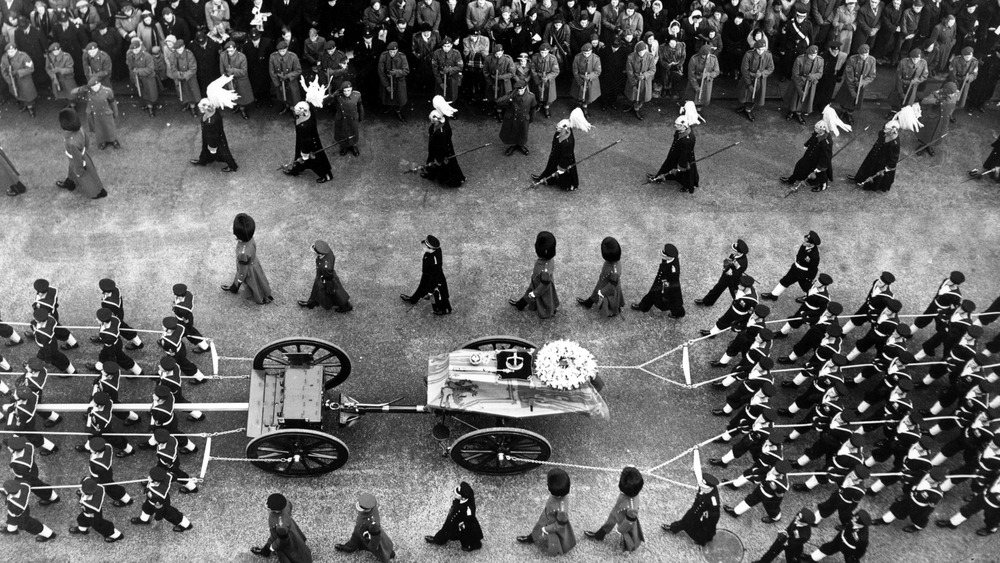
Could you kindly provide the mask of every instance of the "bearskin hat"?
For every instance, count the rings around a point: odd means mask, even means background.
[[[247,242],[251,240],[255,233],[255,222],[252,217],[244,213],[240,213],[234,218],[233,227],[233,233],[236,238],[243,242]]]
[[[644,484],[644,480],[640,471],[636,468],[630,466],[623,469],[620,475],[619,485],[619,490],[625,495],[629,497],[636,497],[640,492]]]
[[[618,262],[621,257],[621,249],[617,240],[612,237],[605,237],[601,243],[601,254],[604,260],[610,262]]]
[[[556,254],[556,239],[553,234],[547,231],[540,231],[536,237],[535,246],[536,255],[542,259],[552,259]]]
[[[553,496],[562,497],[568,495],[570,491],[571,484],[569,475],[563,470],[559,468],[552,468],[547,475],[547,486],[549,491]]]

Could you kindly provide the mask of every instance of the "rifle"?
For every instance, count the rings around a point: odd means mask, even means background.
[[[854,102],[854,105],[855,109],[857,108],[863,88],[859,78],[858,86]]]
[[[403,174],[410,174],[424,171],[431,166],[440,166],[451,160],[468,153],[476,151],[492,145],[492,143],[486,143],[479,146],[459,152],[447,157],[440,161],[434,161],[430,163],[414,166],[414,167],[403,172]]]
[[[703,71],[701,79],[697,99],[703,105],[705,104],[704,95],[704,89],[705,83],[707,76],[706,68],[703,68]],[[707,67],[707,57],[705,66]]]
[[[309,153],[310,159],[314,156],[353,138],[357,135],[351,135],[349,137],[336,141],[317,150]],[[299,156],[287,164],[281,166],[275,169],[278,170],[286,170],[296,164],[305,161]]]
[[[56,92],[62,92],[62,86],[59,81],[58,74],[55,69],[55,65],[53,59],[47,55],[46,60],[51,64],[53,68],[52,79],[54,90]]]
[[[783,196],[786,198],[799,191],[802,186],[808,181],[808,176],[807,178],[799,181]],[[835,157],[841,152],[852,144],[857,139],[859,135],[855,134],[852,139],[831,155],[831,164],[834,157]],[[862,133],[866,132],[870,127],[870,125],[865,127]]]
[[[498,82],[499,70],[498,68],[495,72],[494,91],[494,99],[495,101],[498,97]]]
[[[862,187],[875,179],[884,175],[885,169],[883,169],[866,179],[861,184]],[[896,163],[896,168],[898,168],[899,164],[912,157],[923,149],[918,150],[905,156]],[[922,148],[929,147],[939,142],[949,134],[946,133]]]
[[[181,103],[185,103],[183,95],[183,89],[181,83],[181,79],[178,73],[178,77],[175,81],[175,83],[179,97]]]
[[[13,93],[15,98],[19,97],[19,93],[16,78],[14,72],[13,64],[10,64],[8,68],[9,68],[9,75],[11,83]]]
[[[391,75],[389,76],[390,80],[390,99],[394,101],[394,76]]]
[[[737,141],[727,146],[717,150],[707,155],[695,160],[692,164],[695,164],[741,144],[741,141]],[[680,169],[676,168],[666,173],[658,175],[646,181],[643,185],[649,184],[662,179],[669,175],[676,173]]]
[[[751,103],[756,106],[756,94],[759,82],[760,76],[755,76],[753,86],[751,94]]]
[[[902,102],[902,106],[909,105],[912,103],[908,101],[911,93],[914,87],[914,83],[912,79],[906,90]],[[915,73],[913,79],[916,75]]]
[[[576,167],[587,160],[611,148],[624,140],[619,138],[618,140],[578,161],[572,164],[562,171],[563,174]],[[542,178],[540,178],[537,182],[533,182],[530,188],[536,188],[557,176],[561,173],[558,171]]]
[[[141,97],[141,89],[140,80],[138,74],[133,73],[135,79],[135,83],[137,90],[137,96]]]

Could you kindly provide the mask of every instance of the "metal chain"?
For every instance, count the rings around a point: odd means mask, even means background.
[[[525,459],[512,456],[505,454],[499,454],[503,460],[504,459],[525,463],[529,463],[563,467],[601,471],[612,472],[620,472],[622,468],[606,468],[582,465],[575,464],[544,461]]]
[[[222,457],[209,456],[209,460],[222,461],[249,462],[290,462],[294,461],[294,458],[270,458],[266,459],[250,458]]]

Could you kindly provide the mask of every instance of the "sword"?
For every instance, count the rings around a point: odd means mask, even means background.
[[[720,153],[730,149],[740,144],[743,141],[737,141],[727,146],[717,150],[707,155],[695,160],[692,165],[712,157]],[[680,170],[676,168],[667,173],[658,175],[651,179],[648,179],[643,185],[648,184],[663,178],[668,175],[672,174]]]
[[[416,166],[403,172],[403,174],[410,174],[420,172],[431,166],[440,166],[451,160],[468,153],[477,151],[493,144],[491,143],[486,143],[479,146],[459,152],[445,158],[440,161],[434,161],[430,163]]]
[[[875,179],[880,177],[884,175],[885,171],[884,169],[871,176],[861,183],[862,187]],[[905,156],[899,160],[896,164],[896,169],[903,162],[908,159],[916,155],[920,151],[918,150]],[[949,134],[946,133],[930,143],[923,148],[925,148],[938,143],[945,137]]]
[[[317,150],[309,153],[310,158],[317,154],[324,152],[324,151],[336,146],[355,137],[356,135],[349,136],[349,137],[336,141]],[[276,168],[276,170],[282,170],[287,169],[297,163],[303,162],[303,158],[299,157],[294,159],[287,164]]]
[[[995,172],[1000,171],[1000,166],[998,166],[987,170],[976,173],[978,175],[970,176],[961,182],[963,183],[975,179],[979,179]]]
[[[785,195],[784,198],[786,198],[800,190],[803,185],[807,182],[808,178],[798,181]],[[851,140],[831,155],[831,161],[841,152],[853,143],[857,139],[859,134],[853,135]],[[870,127],[870,125],[865,127],[862,133],[866,132]]]
[[[603,148],[574,163],[567,167],[563,172],[564,173],[576,167],[587,160],[611,148],[621,142],[624,139],[619,139]],[[536,188],[540,185],[546,183],[553,178],[559,175],[559,172],[555,172],[538,180],[537,182],[533,182],[530,188]]]
[[[0,156],[11,169],[15,175],[21,176],[17,170],[13,164],[6,155],[4,150],[0,146]]]

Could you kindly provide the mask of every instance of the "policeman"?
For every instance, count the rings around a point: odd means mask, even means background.
[[[7,446],[12,455],[9,465],[14,475],[18,480],[28,484],[32,487],[32,491],[39,499],[39,505],[46,506],[59,502],[60,498],[54,489],[36,489],[40,487],[48,487],[48,485],[39,478],[39,469],[35,461],[35,447],[21,436],[14,436],[8,440]]]
[[[728,290],[734,299],[741,278],[748,267],[748,256],[749,250],[748,246],[742,239],[738,239],[732,246],[732,252],[723,262],[722,274],[716,283],[703,298],[694,300],[695,304],[705,306],[712,306],[724,290]]]
[[[960,510],[949,519],[937,519],[937,526],[955,529],[969,518],[981,511],[984,513],[984,526],[975,532],[980,536],[988,536],[996,533],[1000,527],[1000,476],[997,476],[988,487],[976,494],[973,498],[960,508]]]
[[[102,510],[106,494],[105,489],[95,478],[89,477],[83,480],[80,487],[81,495],[79,501],[81,512],[76,518],[77,525],[69,527],[69,533],[75,535],[84,535],[89,533],[91,527],[104,537],[104,541],[108,543],[114,543],[124,538],[122,532],[116,528],[114,524],[104,518]]]
[[[829,542],[825,543],[811,554],[811,560],[818,561],[839,552],[843,554],[845,563],[855,563],[860,562],[867,550],[869,543],[868,530],[873,521],[867,511],[862,509],[855,513],[848,523],[843,526],[836,537]]]
[[[888,525],[897,519],[910,519],[911,524],[905,527],[903,531],[909,533],[919,532],[927,526],[930,517],[938,503],[943,499],[943,492],[940,487],[948,479],[946,469],[942,467],[935,467],[919,481],[909,494],[896,500],[882,518],[874,521],[872,525],[881,526]]]
[[[767,514],[760,520],[765,523],[772,523],[781,520],[781,504],[784,495],[788,489],[788,482],[787,473],[791,470],[791,466],[787,461],[782,460],[769,470],[761,483],[743,500],[735,508],[729,505],[724,505],[723,509],[736,519],[752,507],[762,503]]]
[[[9,419],[8,430],[15,432],[21,431],[25,432],[24,439],[35,447],[41,448],[41,455],[50,455],[58,451],[58,446],[42,435],[34,432],[38,398],[29,385],[25,383],[18,387],[15,391],[14,411]]]
[[[786,322],[775,336],[776,340],[786,338],[792,329],[796,329],[807,323],[811,326],[817,323],[831,301],[829,293],[829,287],[833,282],[832,276],[822,272],[809,288],[799,308],[792,316],[791,320]]]
[[[10,479],[4,482],[3,487],[6,497],[7,520],[6,524],[0,531],[6,535],[17,535],[22,527],[27,532],[36,535],[36,541],[45,542],[54,539],[57,535],[54,531],[30,515],[29,500],[29,494],[35,492],[28,483],[14,479]]]
[[[193,378],[193,384],[201,384],[207,379],[197,366],[187,358],[187,349],[183,341],[186,331],[185,326],[179,323],[176,317],[164,317],[162,321],[163,333],[157,344],[169,355],[173,357],[183,374]]]
[[[864,325],[866,323],[873,322],[887,305],[889,300],[895,297],[890,285],[897,280],[891,272],[883,271],[878,278],[874,280],[864,302],[858,309],[852,318],[848,320],[843,327],[845,335],[851,332],[855,327]]]
[[[185,284],[179,283],[172,286],[173,298],[172,312],[179,322],[185,329],[184,336],[194,347],[192,352],[199,354],[209,351],[209,346],[208,341],[194,325],[193,306],[193,296]]]
[[[785,290],[793,284],[798,283],[802,290],[806,291],[812,283],[818,272],[820,257],[818,247],[821,243],[819,235],[813,231],[809,231],[804,237],[803,242],[798,249],[795,260],[786,273],[772,291],[760,295],[763,299],[776,301]]]
[[[703,546],[714,538],[718,521],[720,516],[720,497],[718,489],[719,479],[711,474],[703,473],[692,505],[680,520],[667,524],[662,524],[661,528],[665,531],[674,534],[684,531],[699,545]]]
[[[179,458],[180,449],[177,438],[173,437],[167,429],[162,427],[156,429],[153,433],[153,437],[156,443],[157,464],[162,467],[172,474],[175,478],[185,481],[184,486],[179,489],[182,494],[196,493],[198,489],[196,481],[187,473],[181,469]],[[193,443],[189,441],[187,444],[193,446]]]
[[[958,304],[961,300],[962,296],[960,285],[965,282],[965,277],[963,273],[959,271],[952,271],[939,285],[934,297],[921,316],[917,317],[911,326],[911,331],[915,334],[918,330],[927,326],[944,312],[949,312],[955,308],[948,303]],[[947,295],[953,296],[948,299]]]
[[[699,331],[703,336],[716,335],[729,328],[745,322],[758,303],[758,297],[754,287],[755,279],[749,275],[745,274],[741,276],[740,283],[729,309],[719,318],[711,329],[703,329]]]
[[[898,299],[891,299],[863,338],[857,341],[855,346],[847,356],[848,361],[852,361],[865,352],[874,347],[878,354],[888,339],[896,330],[900,323],[898,315],[902,305]]]
[[[344,544],[339,543],[335,544],[335,549],[344,552],[353,552],[359,549],[364,549],[372,552],[384,562],[395,557],[395,552],[392,546],[392,542],[387,535],[382,533],[377,501],[373,495],[366,493],[361,495],[355,505],[357,515],[355,525],[350,539]]]
[[[134,525],[151,525],[151,519],[155,516],[157,520],[163,519],[174,525],[173,532],[184,532],[191,529],[194,525],[178,509],[172,506],[169,492],[172,479],[171,475],[163,468],[159,466],[155,466],[149,470],[149,475],[146,487],[146,499],[141,508],[141,514],[137,517],[131,517],[130,522]]]
[[[123,301],[120,290],[117,286],[115,281],[107,278],[99,280],[99,288],[102,293],[101,308],[109,309],[116,318],[118,319],[122,338],[126,341],[125,346],[126,350],[136,350],[144,348],[144,344],[136,331],[129,325],[125,321],[125,315]],[[98,344],[102,343],[100,336],[91,337],[91,342]]]
[[[786,563],[801,561],[804,547],[811,537],[812,528],[816,525],[816,517],[813,511],[803,508],[784,531],[780,532],[768,550],[758,559],[752,563],[770,563],[784,551]]]
[[[94,436],[87,443],[87,447],[90,451],[88,465],[90,476],[103,486],[106,494],[112,498],[112,504],[116,507],[130,506],[134,502],[122,485],[110,484],[115,482],[112,465],[114,458],[123,458],[133,455],[135,451],[130,445],[128,450],[115,451],[111,445],[107,443],[105,438]]]
[[[124,351],[120,329],[121,321],[115,317],[110,309],[102,308],[97,310],[96,317],[100,325],[99,337],[102,345],[97,362],[86,365],[87,369],[93,371],[100,371],[103,362],[112,361],[116,362],[120,368],[127,370],[136,375],[140,375],[142,371],[141,367]]]

